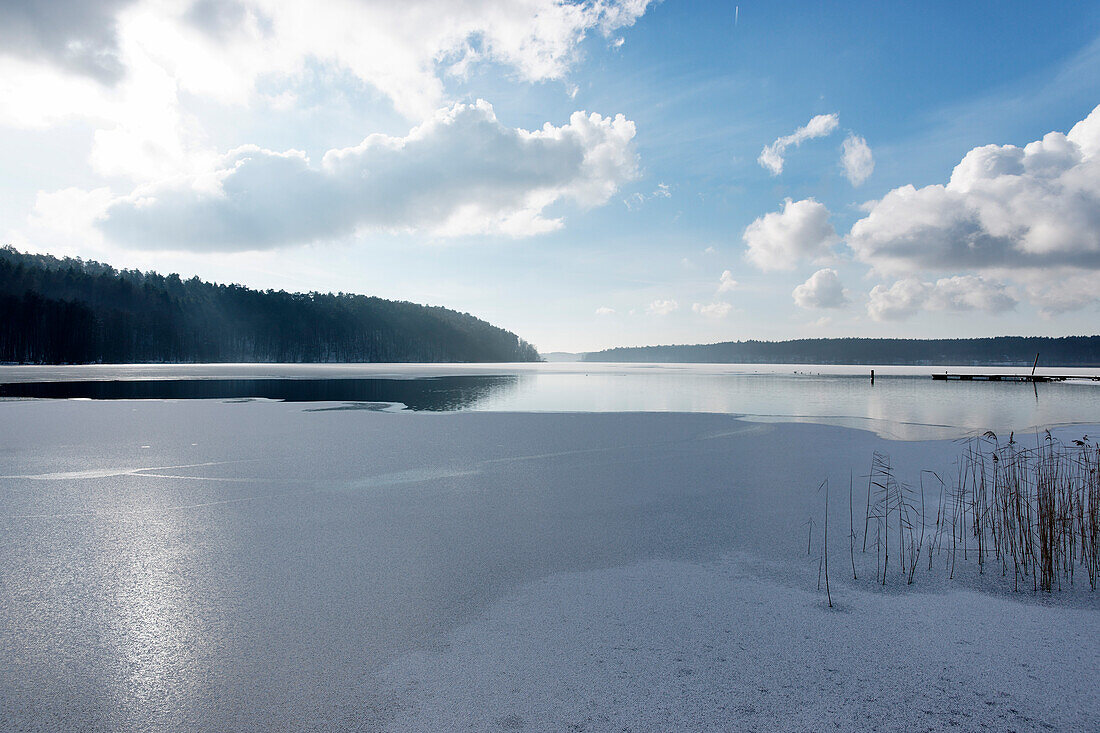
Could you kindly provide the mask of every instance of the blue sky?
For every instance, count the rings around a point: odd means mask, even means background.
[[[622,345],[837,336],[935,337],[1095,333],[1100,274],[1100,112],[1090,115],[1100,102],[1100,7],[1095,3],[747,3],[610,0],[574,4],[545,0],[383,3],[354,0],[300,4],[271,0],[241,2],[118,0],[94,4],[57,0],[0,5],[0,238],[18,247],[267,288],[359,292],[457,308],[516,331],[543,350],[587,350]]]

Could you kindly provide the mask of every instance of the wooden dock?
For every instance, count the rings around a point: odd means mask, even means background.
[[[940,374],[932,374],[933,380],[944,381],[985,381],[1041,383],[1074,380],[1100,381],[1100,375],[1047,375],[1025,374],[961,374],[944,373]]]
[[[933,380],[944,381],[985,381],[1038,383],[1059,382],[1073,380],[1100,381],[1100,375],[1042,375],[1036,374],[1040,356],[1037,352],[1030,374],[979,374],[945,373],[932,375]],[[872,384],[875,378],[872,370]]]

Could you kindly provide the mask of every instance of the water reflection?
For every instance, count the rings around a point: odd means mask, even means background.
[[[887,438],[910,440],[957,437],[992,429],[998,432],[1069,423],[1094,423],[1100,420],[1100,387],[1095,382],[1034,384],[1003,382],[938,382],[925,375],[899,376],[877,374],[874,386],[865,375],[817,374],[720,374],[711,372],[652,369],[621,374],[599,373],[539,373],[507,392],[489,395],[472,409],[511,411],[655,411],[728,413],[768,421],[824,423],[871,430]]]
[[[134,367],[59,368],[49,374],[66,381],[43,379],[47,374],[0,368],[0,377],[11,381],[0,385],[0,397],[123,399],[236,399],[263,398],[296,402],[327,402],[316,410],[381,409],[398,402],[413,410],[436,411],[468,410],[522,412],[627,412],[638,411],[727,413],[762,420],[826,423],[868,429],[888,438],[915,439],[950,437],[993,430],[997,432],[1072,423],[1100,422],[1100,382],[1018,383],[1014,382],[934,381],[929,377],[939,368],[876,368],[876,381],[872,385],[867,369],[817,367],[818,373],[766,366],[698,365],[541,364],[529,365],[166,365],[156,370]],[[73,379],[84,375],[100,377],[86,380]],[[453,372],[432,374],[428,368]]]
[[[514,375],[465,375],[414,379],[283,379],[273,378],[251,379],[182,379],[19,382],[0,385],[0,397],[17,398],[78,399],[110,400],[125,399],[267,399],[296,402],[401,403],[413,410],[442,411],[468,409],[491,394],[515,386],[522,377]]]
[[[170,512],[152,521],[132,522],[125,529],[126,539],[103,546],[100,563],[115,570],[109,577],[113,582],[107,594],[110,605],[106,618],[119,661],[119,677],[115,679],[117,710],[115,723],[124,728],[139,727],[138,722],[151,716],[159,718],[174,707],[171,699],[192,682],[186,672],[193,668],[197,637],[194,610],[199,601],[189,593],[188,573],[179,561],[178,537],[184,530]],[[171,722],[178,725],[178,711],[174,711]]]

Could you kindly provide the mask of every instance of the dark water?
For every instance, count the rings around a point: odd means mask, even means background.
[[[0,384],[0,397],[16,398],[77,399],[112,400],[127,399],[270,399],[288,402],[355,402],[400,403],[413,410],[434,411],[460,410],[471,406],[495,391],[515,386],[520,377],[513,375],[465,375],[413,379],[347,378],[323,379],[280,379],[276,378],[53,381]]]

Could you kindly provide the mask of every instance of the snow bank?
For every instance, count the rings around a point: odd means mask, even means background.
[[[839,607],[829,610],[822,595],[769,580],[770,568],[733,556],[711,564],[655,561],[623,568],[559,575],[537,582],[492,605],[483,618],[454,632],[440,651],[411,653],[390,665],[378,677],[404,703],[392,726],[399,731],[478,730],[807,730],[1092,729],[1100,714],[1100,614],[1094,609],[1050,607],[962,590],[887,595],[849,588],[833,591]]]

